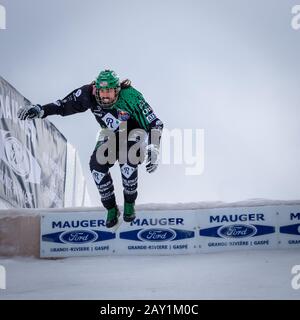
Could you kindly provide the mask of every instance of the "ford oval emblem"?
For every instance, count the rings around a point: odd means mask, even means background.
[[[72,230],[74,231],[69,231],[63,232],[60,236],[60,240],[65,243],[73,243],[80,244],[87,243],[95,241],[98,237],[97,233],[93,231],[89,230]]]
[[[137,235],[138,239],[142,240],[143,241],[160,242],[165,241],[169,241],[173,240],[176,236],[176,232],[170,229],[161,229],[157,228],[159,229],[151,229],[141,230]]]
[[[241,238],[254,236],[257,232],[257,228],[252,225],[249,225],[237,224],[235,225],[229,225],[223,226],[218,229],[218,234],[220,237],[227,238]]]

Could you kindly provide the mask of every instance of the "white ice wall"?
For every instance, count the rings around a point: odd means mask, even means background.
[[[76,150],[72,145],[68,143],[67,146],[67,168],[66,177],[65,200],[65,207],[75,207],[90,206],[90,199],[88,191],[87,186],[83,173],[82,168],[78,154]]]

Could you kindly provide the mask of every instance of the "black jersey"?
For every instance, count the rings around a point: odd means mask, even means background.
[[[89,109],[94,115],[97,121],[102,128],[107,128],[117,133],[122,122],[126,122],[128,131],[139,128],[143,129],[149,133],[153,129],[162,131],[163,127],[163,123],[156,115],[153,110],[143,97],[141,93],[132,87],[125,88],[121,89],[117,100],[111,108],[102,108],[97,102],[93,93],[93,85],[85,85],[73,91],[63,99],[43,106],[44,113],[43,118],[55,114],[63,116],[68,116],[73,114],[87,111]]]

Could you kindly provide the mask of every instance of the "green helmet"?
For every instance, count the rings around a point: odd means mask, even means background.
[[[115,72],[111,70],[103,70],[105,71],[101,71],[97,78],[95,82],[95,97],[98,104],[104,108],[111,108],[117,100],[121,88],[120,87],[120,83],[119,78]],[[101,90],[105,89],[114,89],[116,94],[116,98],[113,101],[109,102],[105,102],[101,97],[100,89]]]
[[[105,71],[101,71],[96,80],[95,84],[97,89],[106,89],[115,88],[115,89],[120,87],[120,83],[119,78],[115,72],[111,70],[103,70]]]

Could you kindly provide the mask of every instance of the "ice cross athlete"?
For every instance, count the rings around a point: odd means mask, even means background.
[[[44,105],[37,104],[24,107],[18,111],[18,117],[22,120],[28,119],[45,118],[51,115],[67,116],[90,109],[102,128],[97,143],[90,160],[90,169],[100,194],[102,204],[107,210],[106,227],[111,228],[117,224],[120,213],[116,200],[113,182],[109,170],[118,159],[122,177],[124,201],[123,220],[129,223],[135,219],[135,201],[137,197],[138,175],[138,166],[144,159],[146,153],[146,170],[150,173],[155,171],[158,165],[160,139],[163,128],[163,123],[156,115],[141,93],[131,86],[131,82],[127,79],[121,82],[115,72],[111,70],[105,70],[100,72],[96,80],[73,91],[63,99]],[[147,137],[145,147],[138,150],[135,154],[140,157],[139,161],[132,161],[128,155],[132,147],[143,139],[137,134],[130,137],[130,133],[137,130],[144,131]],[[116,144],[116,157],[110,157],[112,152],[105,145],[113,140]],[[128,151],[124,161],[120,161],[120,152],[122,148]],[[125,139],[121,139],[122,128],[126,128]],[[114,134],[114,139],[109,133]]]

